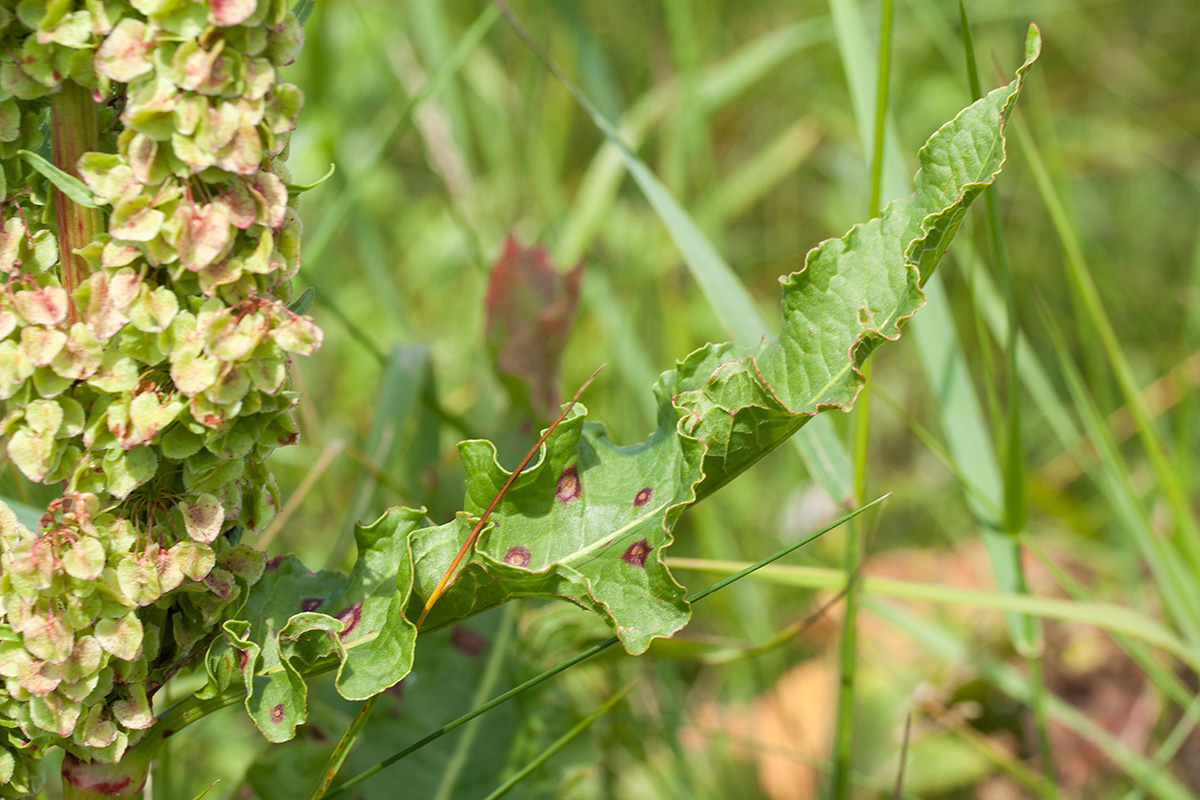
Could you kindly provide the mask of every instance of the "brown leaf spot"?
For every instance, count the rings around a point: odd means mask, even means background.
[[[653,495],[653,491],[652,487],[645,487],[638,492],[635,496],[633,504],[636,508],[644,505],[650,500]]]
[[[651,550],[647,540],[643,539],[636,542],[628,547],[621,557],[626,563],[636,567],[643,568],[647,557]]]
[[[281,702],[270,709],[270,718],[272,722],[278,724],[283,720],[285,712],[284,706]]]
[[[529,564],[531,555],[529,548],[521,545],[517,545],[510,548],[506,553],[503,560],[508,564],[520,567],[524,567]]]
[[[488,642],[485,636],[471,629],[462,627],[454,627],[451,633],[451,645],[460,652],[472,657],[479,657],[486,650]]]
[[[343,629],[339,637],[344,640],[360,623],[362,615],[362,601],[347,608],[335,616],[343,622]]]
[[[265,566],[265,571],[273,571],[278,568],[284,557],[283,555],[279,555],[274,557],[267,562]]]
[[[576,465],[571,465],[565,469],[560,476],[557,485],[555,495],[560,502],[568,503],[578,498],[581,493],[581,483]]]
[[[240,665],[240,669],[244,672],[248,663],[249,657],[249,651],[245,649],[238,649]]]
[[[324,598],[318,598],[314,597],[312,598],[306,598],[302,600],[301,607],[302,611],[307,612],[315,611],[318,608],[325,602]]]

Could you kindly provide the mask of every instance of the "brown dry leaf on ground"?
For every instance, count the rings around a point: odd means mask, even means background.
[[[788,670],[772,688],[751,705],[724,705],[707,701],[693,712],[691,732],[684,740],[693,750],[710,747],[714,732],[729,738],[731,752],[736,758],[756,763],[761,792],[772,800],[814,800],[820,796],[820,787],[824,771],[812,766],[827,759],[831,741],[837,689],[837,670],[827,659],[819,658],[802,662]]]

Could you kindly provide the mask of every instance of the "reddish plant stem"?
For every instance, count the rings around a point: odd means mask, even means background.
[[[51,121],[53,162],[58,168],[75,177],[79,178],[78,161],[84,153],[99,150],[100,133],[98,108],[89,90],[68,79],[51,102]],[[61,773],[64,800],[91,800],[108,799],[137,800],[142,797],[149,766],[148,759],[135,756],[131,750],[120,764],[85,763],[69,753],[64,758]],[[80,320],[72,294],[86,279],[90,270],[86,260],[74,252],[95,240],[106,226],[101,210],[80,206],[56,189],[54,196],[58,240],[60,280],[68,295],[67,326]]]
[[[78,164],[80,157],[86,152],[99,150],[100,133],[98,108],[89,90],[67,79],[58,94],[53,97],[51,107],[51,119],[53,161],[58,168],[75,177],[79,177]],[[86,280],[89,270],[87,261],[73,252],[94,240],[104,229],[104,219],[101,210],[79,206],[59,191],[55,189],[55,204],[60,262],[60,275],[63,287],[68,295],[68,326],[79,320],[72,296],[75,289]]]

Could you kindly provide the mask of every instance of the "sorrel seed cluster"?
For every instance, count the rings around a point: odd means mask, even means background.
[[[273,515],[277,491],[263,460],[272,449],[297,439],[286,375],[290,354],[310,354],[320,345],[321,332],[311,319],[289,310],[290,280],[299,267],[300,223],[283,158],[303,99],[298,88],[279,80],[278,69],[292,62],[303,38],[300,23],[281,0],[0,0],[0,273],[0,390],[8,461],[30,480],[62,488],[35,531],[22,526],[6,505],[0,513],[0,797],[21,797],[38,789],[37,760],[47,746],[59,745],[85,760],[119,761],[153,723],[152,692],[199,655],[263,570],[264,556],[237,540],[242,530],[260,530]],[[69,81],[86,89],[100,109],[101,145],[73,165],[102,210],[107,229],[73,250],[89,266],[86,280],[68,297],[60,275],[55,189],[19,150],[53,159],[51,105]]]

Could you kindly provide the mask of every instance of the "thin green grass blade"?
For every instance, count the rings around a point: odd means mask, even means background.
[[[819,18],[781,27],[743,46],[705,70],[695,81],[693,89],[694,100],[707,114],[719,109],[771,74],[789,57],[829,39],[830,27],[828,19]],[[579,260],[591,245],[610,213],[626,170],[625,161],[618,145],[606,140],[590,164],[570,205],[569,214],[559,234],[553,257],[556,263],[573,263]],[[616,127],[618,141],[624,142],[629,150],[636,151],[651,133],[681,102],[681,91],[677,82],[667,82],[649,91],[635,102]]]
[[[801,119],[783,131],[746,162],[727,174],[705,195],[698,200],[694,216],[701,229],[713,230],[722,222],[745,211],[791,175],[814,151],[819,140],[819,133],[808,119]]]
[[[1172,538],[1194,571],[1200,571],[1200,525],[1143,398],[1132,368],[1122,349],[1119,339],[1104,308],[1081,243],[1077,226],[1067,212],[1027,125],[1018,119],[1016,129],[1022,152],[1028,161],[1036,184],[1064,250],[1068,275],[1087,317],[1099,340],[1124,401],[1135,423],[1140,440],[1149,457],[1159,484],[1175,518],[1176,530]]]
[[[427,99],[444,90],[462,67],[468,57],[500,16],[495,5],[488,4],[462,36],[454,48],[439,65],[419,92],[410,99],[384,134],[377,138],[375,148],[364,158],[362,170],[347,180],[345,187],[330,207],[323,212],[320,223],[311,235],[306,236],[304,258],[309,263],[319,262],[345,218],[356,205],[367,182],[365,178],[375,170],[400,136],[406,131],[415,113]]]
[[[631,683],[611,697],[597,709],[579,722],[490,794],[484,800],[497,800],[506,795],[556,754],[587,731],[595,722],[608,713],[629,694],[637,683]]]
[[[851,794],[856,714],[855,687],[858,664],[858,571],[865,554],[865,538],[862,520],[852,525],[844,556],[844,565],[848,578],[839,646],[839,680],[834,736],[833,769],[830,778],[833,797],[837,800],[848,800]],[[872,124],[873,128],[869,217],[876,217],[881,211],[886,122],[888,118],[892,38],[894,12],[892,0],[882,0],[880,37],[877,60],[876,99]],[[863,383],[859,398],[859,410],[854,423],[854,494],[858,503],[865,499],[869,453],[870,414],[872,390],[870,363],[863,368]]]
[[[309,796],[309,800],[317,800],[326,792],[341,769],[348,754],[360,735],[382,694],[377,694],[364,701],[355,717],[339,741],[327,762],[321,778]]]
[[[1003,521],[988,508],[1004,508],[1003,481],[991,437],[978,400],[941,281],[936,273],[924,286],[927,301],[921,316],[912,326],[921,363],[934,397],[950,453],[974,489],[967,494],[967,501],[978,524],[998,584],[1006,591],[1016,591],[1020,585],[1020,568],[1016,544],[1003,531]],[[874,138],[871,111],[875,99],[874,54],[855,0],[830,0],[839,46],[847,76],[864,152],[870,152]],[[904,194],[909,184],[890,124],[885,135],[884,195]],[[1010,634],[1016,646],[1031,651],[1036,643],[1019,618],[1009,619]],[[991,498],[990,504],[979,503],[977,496]]]
[[[601,113],[577,85],[569,78],[511,14],[507,13],[510,22],[526,44],[571,93],[614,150],[616,159],[631,175],[666,227],[718,320],[737,344],[751,346],[769,337],[770,333],[760,311],[741,282],[709,242],[692,219],[657,178],[622,140],[620,133]],[[810,432],[801,431],[798,446],[813,475],[835,500],[841,501],[850,496],[849,471],[842,473],[836,471],[851,462],[833,433],[830,421],[817,418],[804,427]],[[773,55],[778,49],[759,46],[749,53],[757,58],[747,58],[757,69],[747,71],[754,75],[769,60],[759,50]],[[576,256],[574,238],[580,235],[566,230],[559,250],[573,260]],[[803,35],[792,34],[791,44],[808,43],[813,34],[811,29],[803,29]],[[614,193],[619,170],[608,170]],[[581,219],[598,220],[599,214],[588,212]],[[717,89],[709,89],[712,94],[721,96]],[[596,195],[602,198],[607,194],[599,190]]]
[[[1027,679],[1009,665],[984,657],[977,651],[972,651],[961,638],[932,622],[918,618],[884,601],[871,599],[867,603],[872,611],[910,635],[930,652],[950,663],[968,663],[993,685],[1020,702],[1030,702]],[[1047,710],[1051,718],[1082,737],[1114,762],[1138,785],[1160,800],[1196,800],[1196,796],[1169,773],[1158,769],[1156,765],[1140,754],[1133,751],[1102,727],[1069,704],[1050,694],[1047,698]]]
[[[396,762],[498,706],[618,643],[619,639],[613,636],[580,652],[442,727],[421,740],[337,786],[322,796],[319,800],[329,800],[343,795],[350,789]],[[880,503],[889,496],[885,495],[845,515],[809,536],[778,551],[767,558],[687,597],[689,603],[695,603],[801,548]]]
[[[1006,314],[1004,349],[1005,412],[1003,462],[1004,532],[1016,541],[1027,525],[1028,507],[1022,427],[1022,408],[1017,358],[1018,329],[1014,281],[995,193],[987,190],[984,194],[988,238],[999,283],[1002,287]],[[1054,798],[1058,796],[1056,772],[1045,708],[1045,690],[1040,647],[1025,647],[1024,653],[1030,678],[1032,708],[1043,774],[1043,795]],[[971,99],[982,96],[970,25],[965,5],[959,0],[959,11]],[[1029,645],[1040,640],[1040,628],[1031,617],[1022,625],[1023,641]],[[1026,577],[1018,559],[1016,589],[1022,593],[1029,592]]]
[[[667,229],[722,326],[734,342],[745,345],[754,345],[768,337],[770,333],[756,305],[745,288],[702,233],[691,218],[654,174],[622,141],[618,132],[593,103],[532,37],[510,11],[506,17],[525,44],[541,59],[549,71],[566,87],[594,124],[617,149],[627,169]]]
[[[1168,614],[1190,642],[1200,644],[1200,590],[1182,555],[1177,551],[1175,543],[1156,534],[1148,510],[1144,508],[1132,480],[1132,474],[1077,368],[1071,360],[1066,346],[1053,321],[1047,313],[1046,323],[1054,339],[1060,362],[1060,369],[1091,441],[1101,455],[1100,462],[1089,470],[1122,526],[1134,539],[1154,578],[1153,583]]]
[[[1188,708],[1196,698],[1195,693],[1187,687],[1173,669],[1161,663],[1141,642],[1123,634],[1111,631],[1114,640],[1145,672],[1151,683],[1169,699],[1183,709]],[[1023,544],[1028,547],[1073,600],[1089,603],[1096,603],[1094,593],[1053,561],[1040,545],[1036,538],[1027,534],[1023,538]]]
[[[510,651],[517,618],[517,605],[511,604],[503,610],[498,634],[489,654],[487,665],[472,697],[472,704],[478,707],[494,692],[506,660],[510,658]],[[472,748],[480,732],[482,719],[477,718],[466,726],[443,773],[433,800],[449,800],[454,797],[457,784],[470,759]]]
[[[463,39],[452,46],[451,30],[453,26],[447,17],[447,4],[438,0],[408,0],[405,27],[423,61],[433,64],[446,64],[454,61],[463,43]],[[465,161],[468,172],[475,172],[471,163],[473,156],[466,142],[471,128],[466,103],[461,88],[448,82],[441,90],[439,100],[449,119],[450,129],[458,155]],[[485,4],[481,17],[487,13],[488,8]]]
[[[371,428],[362,446],[368,459],[375,464],[385,466],[400,445],[407,445],[412,441],[422,408],[421,398],[432,378],[430,352],[427,345],[398,346],[392,350],[382,372],[374,407],[375,411]],[[327,564],[334,568],[342,562],[354,540],[355,524],[368,512],[379,484],[378,477],[366,470],[359,479],[354,489],[348,512],[339,535],[331,549]],[[413,496],[409,500],[418,504],[423,498]]]
[[[1179,751],[1200,722],[1200,694],[1186,708],[1183,715],[1159,749],[1152,762],[1152,776],[1160,774],[1168,769],[1175,759]],[[1143,785],[1132,790],[1125,796],[1124,800],[1143,800],[1147,795],[1149,790]]]
[[[1194,667],[1200,665],[1200,647],[1184,641],[1163,624],[1146,615],[1122,605],[1032,595],[957,588],[939,584],[864,576],[860,578],[863,596],[923,601],[952,607],[957,605],[989,609],[1004,613],[1018,613],[1073,623],[1091,625],[1109,632],[1128,636],[1161,649]],[[773,566],[758,571],[756,579],[779,585],[809,590],[837,590],[844,587],[849,575],[843,569],[811,566]],[[747,566],[744,562],[726,562],[672,557],[667,562],[674,568],[714,575],[743,573]]]

